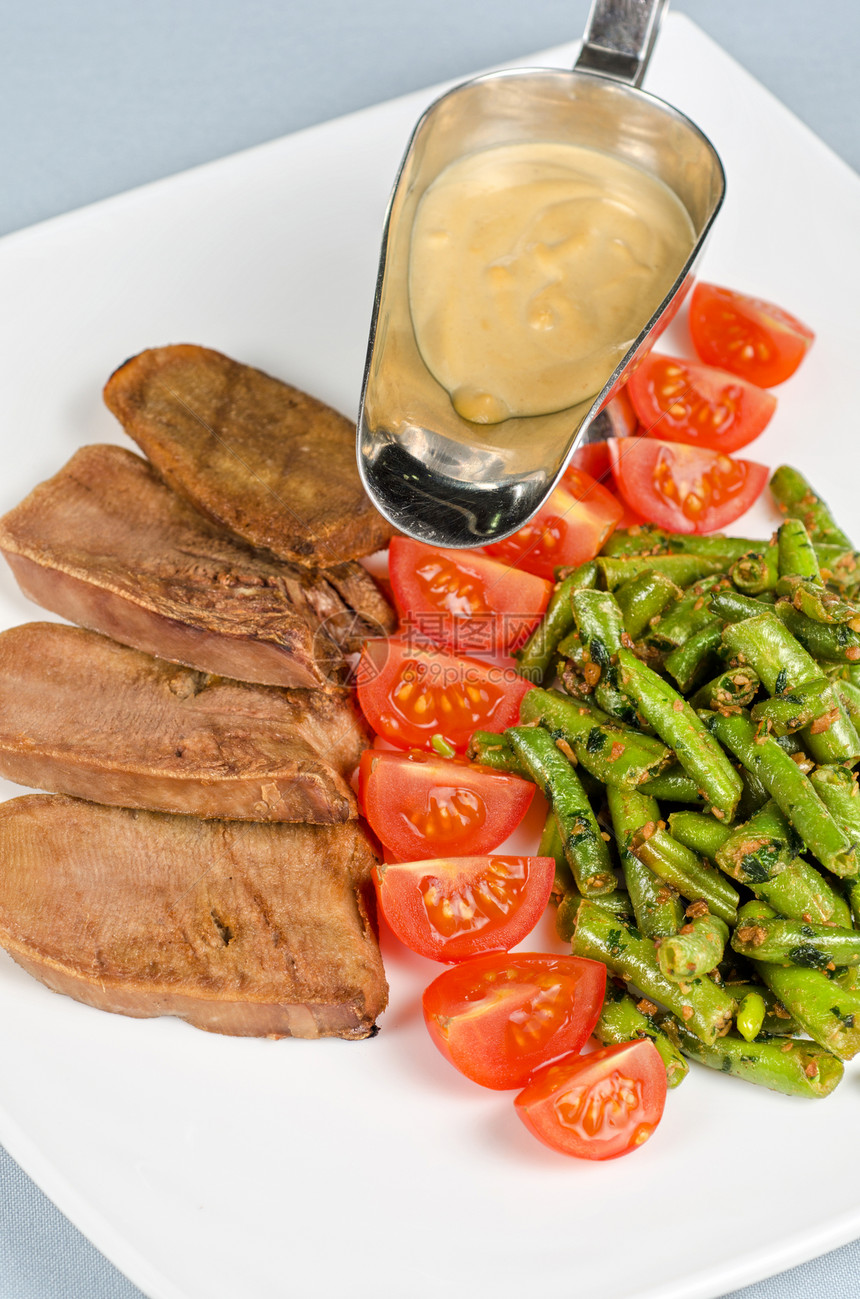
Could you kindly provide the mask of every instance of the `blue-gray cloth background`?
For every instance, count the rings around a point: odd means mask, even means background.
[[[363,0],[122,0],[1,0],[0,13],[0,234],[150,181],[399,94],[579,37],[584,27],[588,0]],[[860,169],[859,3],[851,0],[674,0],[674,8],[690,16],[855,168]],[[139,1299],[140,1293],[78,1233],[0,1148],[0,1298],[5,1299]],[[855,1299],[860,1292],[859,1242],[737,1293],[732,1299]],[[754,1206],[745,1225],[753,1230]]]

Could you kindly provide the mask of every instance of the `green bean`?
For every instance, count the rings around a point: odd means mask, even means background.
[[[565,635],[559,643],[556,651],[559,658],[571,660],[580,667],[585,661],[585,647],[578,632],[575,628]]]
[[[727,563],[733,562],[749,552],[763,550],[767,543],[759,540],[729,537],[722,534],[714,534],[707,536],[667,533],[664,538],[669,551],[673,553],[692,553],[722,560]]]
[[[850,914],[855,928],[860,929],[860,878],[856,877],[846,881],[846,894],[848,903],[850,907]]]
[[[763,961],[756,963],[757,970],[766,983],[785,1005],[790,1014],[813,1040],[841,1060],[851,1060],[860,1050],[860,995],[835,983],[819,970],[790,967]]]
[[[615,593],[623,618],[625,631],[634,640],[638,640],[670,605],[681,597],[681,589],[663,573],[646,571],[619,586]]]
[[[731,828],[722,824],[711,816],[691,811],[679,811],[671,814],[668,819],[671,835],[679,842],[698,855],[708,857],[711,861],[715,861],[717,853],[732,833]]]
[[[653,735],[653,730],[644,717],[640,714],[634,701],[620,689],[617,665],[612,664],[601,670],[601,677],[594,690],[594,700],[598,707],[611,718],[634,730]]]
[[[810,781],[817,794],[832,815],[837,824],[856,847],[860,848],[860,789],[855,775],[843,766],[820,766],[810,774]],[[856,870],[849,874],[857,874]]]
[[[553,896],[560,899],[575,887],[571,870],[564,853],[564,847],[558,823],[551,809],[546,818],[539,843],[537,855],[541,857],[552,857],[556,866],[552,892]]]
[[[571,592],[570,602],[577,628],[583,643],[591,655],[591,660],[601,666],[605,666],[620,647],[624,628],[621,612],[614,597],[610,592],[591,589],[584,589]]]
[[[684,644],[671,652],[665,660],[664,668],[675,680],[679,690],[685,694],[707,674],[708,668],[713,669],[715,655],[722,643],[722,623],[716,619],[712,619],[686,640]]]
[[[675,751],[677,759],[715,809],[727,819],[732,818],[743,788],[740,778],[722,750],[693,710],[672,687],[622,646],[618,654],[623,689],[635,698],[640,710],[663,741]]]
[[[807,777],[777,741],[768,736],[756,736],[754,724],[741,714],[726,716],[714,713],[708,723],[713,735],[740,760],[747,769],[758,776],[805,844],[824,866],[838,875],[855,874],[857,867],[856,851],[853,844],[835,822]]]
[[[765,1006],[765,1016],[759,1031],[769,1036],[794,1036],[801,1033],[802,1029],[772,991],[763,983],[748,982],[727,982],[725,986],[738,1001],[739,1007],[736,1022],[741,1035],[746,1036],[740,1028],[740,1009],[747,997],[756,997],[761,999]]]
[[[844,680],[839,680],[834,683],[838,695],[844,708],[855,725],[860,715],[860,689],[850,681]]]
[[[841,684],[846,683],[860,689],[860,663],[843,662],[845,663],[831,663],[827,665],[827,671],[831,680],[837,681]]]
[[[774,612],[764,612],[756,617],[726,627],[723,634],[724,643],[730,652],[743,658],[756,672],[771,695],[780,696],[787,694],[794,696],[801,687],[820,683],[820,697],[824,710],[819,719],[803,729],[802,741],[816,762],[857,761],[860,756],[860,736],[844,709],[832,685],[822,681],[820,668]]]
[[[795,733],[832,713],[833,707],[831,689],[825,678],[817,677],[803,684],[792,687],[789,692],[759,702],[751,709],[751,719],[759,725],[764,724],[770,732],[778,736]]]
[[[727,579],[722,576],[714,576],[695,583],[682,593],[681,597],[651,629],[647,639],[662,647],[674,649],[684,645],[693,634],[712,621],[713,617],[709,607],[709,593],[728,587]]]
[[[677,933],[684,921],[684,910],[675,889],[658,877],[630,851],[630,846],[646,825],[655,825],[659,817],[659,807],[655,800],[634,790],[608,787],[607,792],[608,805],[624,877],[637,925],[641,932],[653,940]]]
[[[715,857],[717,865],[732,878],[751,887],[770,880],[785,870],[802,849],[803,845],[777,805],[771,800],[746,823],[735,828],[718,850]]]
[[[673,765],[661,774],[646,781],[639,788],[641,792],[661,801],[702,805],[705,801],[694,780],[678,765]]]
[[[749,885],[758,897],[768,903],[780,914],[789,918],[820,923],[832,922],[844,926],[850,923],[848,906],[814,867],[800,858],[795,858],[776,876]],[[671,814],[669,824],[673,837],[694,851],[716,862],[720,849],[735,831],[700,813],[684,811]]]
[[[739,772],[744,788],[736,813],[736,818],[748,820],[768,802],[770,796],[768,791],[761,782],[759,778],[741,766]]]
[[[716,916],[706,914],[694,918],[675,935],[664,938],[658,945],[657,952],[659,968],[672,982],[683,983],[692,978],[703,976],[714,970],[723,958],[724,950],[729,938],[728,926]]]
[[[802,765],[797,757],[795,761],[802,766],[804,770],[812,770],[815,764],[811,761],[805,753],[802,742],[797,735],[774,736],[775,741],[782,750],[790,756],[799,755],[804,761]],[[808,763],[808,767],[804,764]]]
[[[683,985],[673,983],[660,971],[653,942],[595,903],[587,901],[581,904],[572,946],[573,954],[601,961],[618,977],[640,989],[649,999],[666,1006],[698,1037],[707,1042],[713,1042],[729,1027],[736,1008],[735,999],[708,977],[693,980]]]
[[[740,922],[732,935],[731,944],[734,951],[751,959],[808,969],[827,970],[842,966],[855,966],[860,964],[860,932],[830,925],[815,925],[779,917]]]
[[[576,919],[580,905],[584,898],[574,886],[566,892],[560,902],[556,912],[556,933],[561,942],[571,942],[576,926]],[[635,918],[631,899],[627,891],[617,889],[612,892],[600,896],[599,901],[601,907],[621,917],[627,922],[633,923]]]
[[[689,554],[722,560],[727,564],[752,551],[763,549],[767,543],[757,540],[729,537],[719,533],[706,536],[665,532],[654,525],[645,524],[629,529],[617,529],[603,546],[601,555],[615,557],[672,554]]]
[[[776,587],[778,576],[778,551],[776,545],[772,544],[749,553],[738,559],[730,568],[729,575],[737,590],[744,594],[753,596]]]
[[[792,635],[773,612],[759,608],[756,615],[726,626],[723,633],[724,643],[729,651],[751,665],[771,695],[780,695],[807,681],[818,679],[822,675],[815,661]]]
[[[605,784],[637,785],[663,770],[671,761],[671,753],[659,740],[632,730],[612,720],[600,710],[588,707],[584,702],[573,700],[557,691],[534,688],[523,697],[520,716],[523,723],[539,722],[548,729],[556,740],[561,740],[571,748],[578,762]]]
[[[508,729],[506,735],[515,754],[530,772],[531,777],[546,796],[558,821],[566,858],[571,868],[577,888],[583,896],[590,897],[613,892],[616,884],[608,849],[582,785],[573,767],[556,746],[549,732],[540,727],[522,727]]]
[[[518,775],[526,779],[531,779],[528,770],[513,752],[505,734],[485,731],[475,731],[469,742],[467,754],[470,760],[479,764],[505,773]]]
[[[738,1035],[728,1034],[714,1044],[705,1044],[685,1027],[679,1026],[677,1030],[678,1041],[683,1052],[691,1058],[713,1069],[763,1086],[786,1095],[820,1099],[832,1092],[844,1074],[844,1067],[830,1052],[815,1044],[803,1042],[759,1040],[748,1042]]]
[[[787,519],[780,527],[777,534],[778,554],[778,569],[780,578],[794,575],[820,583],[821,577],[819,562],[807,530],[800,519]]]
[[[777,586],[777,594],[791,603],[795,609],[814,621],[830,625],[847,624],[851,631],[860,631],[860,612],[856,604],[847,602],[821,584],[806,580],[796,576],[781,578]]]
[[[651,1011],[656,1009],[644,999],[637,1005],[632,997],[613,981],[608,980],[603,1007],[594,1030],[594,1036],[606,1046],[648,1037],[653,1041],[666,1069],[667,1085],[671,1088],[678,1086],[688,1074],[689,1066],[678,1048],[664,1032]],[[647,1011],[641,1007],[650,1007]]]
[[[639,730],[643,729],[644,719],[640,719],[635,702],[619,688],[617,671],[613,667],[613,661],[621,644],[624,628],[620,609],[611,593],[597,590],[582,590],[571,593],[571,603],[579,635],[586,649],[589,661],[583,664],[583,673],[587,683],[595,685],[595,699],[608,715]],[[595,675],[599,672],[599,680],[595,681]]]
[[[794,859],[784,871],[770,880],[756,885],[754,891],[757,897],[785,917],[817,923],[831,923],[844,926],[850,923],[848,908],[844,900],[813,865],[799,857]]]
[[[779,509],[790,518],[799,519],[804,525],[813,543],[825,542],[838,545],[850,550],[851,544],[845,533],[836,525],[828,508],[806,480],[797,470],[785,465],[778,468],[771,477],[770,488]]]
[[[607,589],[612,590],[644,572],[659,572],[668,577],[678,586],[685,587],[701,579],[720,572],[724,566],[721,558],[712,559],[707,557],[690,554],[666,554],[654,556],[638,556],[626,558],[600,557],[595,561]]]
[[[556,584],[552,596],[542,619],[517,655],[517,670],[528,679],[536,683],[542,682],[548,671],[553,657],[561,641],[574,626],[574,619],[570,599],[573,590],[594,586],[597,579],[597,569],[593,561],[582,565]]]
[[[821,571],[821,577],[824,582],[832,584],[844,591],[849,591],[857,587],[860,576],[860,555],[837,544],[826,544],[816,543],[814,549]]]
[[[841,623],[830,625],[816,621],[798,612],[790,602],[781,599],[774,607],[774,613],[818,662],[840,662],[851,663],[860,662],[860,634],[852,630],[847,624]]]
[[[644,524],[628,528],[618,528],[610,536],[601,548],[601,555],[609,557],[628,557],[664,553],[668,548],[665,533],[655,525]]]
[[[755,1039],[761,1031],[767,1014],[767,1007],[764,997],[756,990],[749,990],[739,1003],[736,1019],[736,1025],[739,1033],[744,1040],[749,1042]]]
[[[765,607],[760,600],[730,589],[719,589],[710,598],[710,608],[713,615],[725,623],[734,623],[761,614]]]
[[[816,1042],[841,1059],[852,1059],[860,1050],[860,995],[842,987],[825,973],[817,969],[791,967],[773,962],[755,961],[755,966],[760,976],[804,1031]],[[742,908],[743,923],[747,925],[766,924],[774,918],[771,910],[758,902]]]
[[[698,858],[696,854],[674,839],[666,830],[656,828],[648,837],[631,843],[631,851],[656,875],[690,902],[701,900],[706,902],[710,911],[730,925],[735,923],[739,899],[737,892],[720,873]]]
[[[735,711],[748,706],[755,697],[760,685],[759,677],[747,666],[727,669],[701,687],[689,700],[691,706],[695,709],[712,709],[718,711]]]

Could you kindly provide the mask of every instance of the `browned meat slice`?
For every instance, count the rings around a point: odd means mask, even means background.
[[[275,689],[214,677],[156,659],[89,631],[60,624],[33,623],[0,633],[0,775],[19,783],[113,805],[228,819],[340,823],[357,815],[356,801],[347,781],[370,737],[347,692]]]
[[[256,547],[264,547],[282,558],[326,567],[370,553],[388,543],[393,531],[367,498],[356,469],[355,424],[307,394],[210,349],[192,345],[176,345],[146,350],[120,367],[109,379],[104,394],[107,405],[170,485],[187,496],[198,508]]]
[[[54,990],[98,1008],[139,1017],[175,1015],[200,1028],[233,1035],[361,1038],[370,1034],[387,1001],[387,987],[373,924],[371,871],[376,855],[357,821],[334,827],[208,821],[107,807],[54,795],[31,795],[0,804],[0,943],[23,968]]]
[[[231,538],[166,486],[144,460],[123,448],[105,445],[82,447],[56,476],[41,485],[0,521],[0,545],[24,593],[35,602],[75,622],[157,656],[208,672],[267,685],[314,687],[341,681],[345,670],[343,654],[365,635],[393,629],[395,615],[365,568],[353,561],[328,575],[271,559]],[[340,591],[348,589],[351,606]]]

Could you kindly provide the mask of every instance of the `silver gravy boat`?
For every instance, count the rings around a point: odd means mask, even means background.
[[[380,512],[401,532],[433,545],[474,548],[505,537],[522,527],[552,492],[577,447],[607,436],[608,421],[602,410],[680,307],[725,192],[725,174],[713,145],[688,118],[658,98],[639,89],[668,0],[593,0],[583,45],[574,69],[519,69],[490,74],[461,84],[441,97],[419,118],[398,174],[386,217],[357,430],[357,465],[366,489]],[[459,417],[447,392],[429,372],[417,348],[410,311],[408,279],[411,234],[417,206],[427,188],[449,164],[466,154],[521,141],[575,142],[621,158],[658,177],[677,195],[691,217],[696,241],[673,285],[597,395],[568,410],[477,426]]]

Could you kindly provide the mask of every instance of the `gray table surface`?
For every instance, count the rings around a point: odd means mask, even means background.
[[[346,0],[134,0],[3,0],[0,9],[0,234],[269,139],[423,86],[578,37],[584,26],[588,0],[457,0],[456,4],[430,0],[365,0],[361,6]],[[854,168],[860,169],[860,87],[855,70],[860,41],[860,6],[853,0],[675,0],[674,8],[686,13],[784,102]],[[0,1296],[4,1299],[132,1299],[140,1293],[68,1222],[0,1147]],[[854,1299],[860,1292],[860,1242],[736,1293],[733,1299]]]

